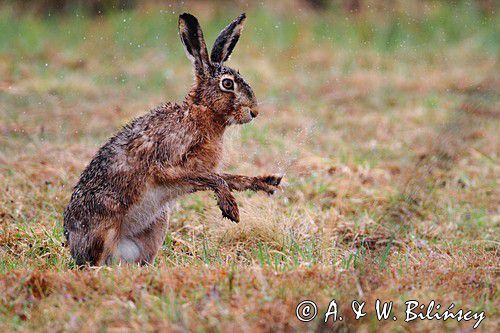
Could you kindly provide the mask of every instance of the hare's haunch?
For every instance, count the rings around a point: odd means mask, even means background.
[[[240,35],[246,17],[243,13],[224,29],[216,40],[209,58],[202,31],[196,18],[188,13],[179,16],[179,34],[187,55],[194,67],[195,83],[182,104],[166,103],[127,125],[103,146],[83,172],[64,213],[64,231],[72,256],[78,265],[100,265],[115,262],[151,263],[163,242],[173,204],[179,196],[198,191],[209,190],[214,192],[223,216],[235,222],[239,221],[238,205],[230,191],[254,190],[273,194],[281,180],[280,176],[251,177],[219,173],[225,127],[230,125],[247,123],[257,116],[257,102],[253,91],[237,71],[223,65],[230,55]]]

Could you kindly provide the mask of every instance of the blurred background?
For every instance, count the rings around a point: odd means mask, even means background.
[[[494,331],[498,324],[499,215],[499,71],[500,19],[497,0],[426,0],[158,1],[5,1],[0,1],[0,276],[0,327],[7,331],[17,328],[91,331],[107,328],[237,331],[240,327],[265,331],[316,330],[326,328],[317,320],[306,326],[291,317],[298,302],[306,296],[326,306],[333,296],[347,307],[353,299],[405,300],[440,299],[441,303],[488,311],[483,330]],[[153,270],[131,267],[112,270],[73,272],[68,251],[63,247],[62,212],[81,172],[104,141],[133,118],[166,101],[182,101],[192,82],[192,69],[177,35],[177,19],[181,12],[190,12],[199,18],[209,49],[219,32],[242,11],[248,13],[245,29],[228,65],[239,70],[253,88],[262,107],[258,118],[248,125],[229,128],[226,138],[226,172],[254,175],[273,172],[285,173],[284,189],[271,198],[261,194],[237,193],[242,222],[236,226],[222,219],[211,194],[199,193],[182,199]],[[348,318],[340,327],[355,330],[416,330],[402,321],[379,322],[371,312],[365,321]],[[421,331],[466,330],[473,325],[449,321],[419,321]]]
[[[191,81],[190,68],[178,39],[176,26],[178,14],[186,10],[199,16],[209,46],[213,42],[218,32],[240,12],[247,11],[249,17],[245,33],[230,65],[240,68],[254,88],[262,103],[272,107],[269,113],[284,106],[288,111],[310,116],[307,121],[296,121],[308,128],[316,125],[316,119],[336,127],[334,116],[345,108],[342,100],[364,95],[373,110],[391,108],[411,89],[420,94],[446,88],[444,80],[461,89],[479,83],[487,73],[492,77],[498,53],[499,39],[497,6],[495,1],[382,0],[378,1],[359,0],[243,1],[184,1],[180,2],[123,0],[119,1],[0,1],[0,90],[2,94],[3,132],[17,136],[21,134],[12,130],[22,124],[31,128],[44,117],[51,122],[35,125],[43,128],[43,135],[52,142],[85,138],[99,142],[109,134],[107,130],[161,101],[182,99]],[[86,122],[78,124],[68,122],[81,120],[80,116],[89,118]],[[24,110],[20,115],[16,104],[22,101]],[[426,95],[431,104],[438,102],[436,98]],[[285,119],[282,128],[294,119]],[[10,144],[3,142],[6,150]]]

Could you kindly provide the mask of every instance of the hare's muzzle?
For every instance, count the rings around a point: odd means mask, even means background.
[[[253,108],[250,110],[250,114],[252,118],[258,117],[256,116],[260,113],[259,112],[257,108]]]

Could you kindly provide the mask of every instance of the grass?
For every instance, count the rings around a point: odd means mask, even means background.
[[[498,12],[483,14],[474,3],[418,2],[399,2],[394,11],[372,9],[353,16],[334,8],[318,14],[304,7],[291,15],[286,4],[252,5],[228,10],[198,3],[184,8],[146,5],[135,11],[116,12],[100,17],[89,17],[84,11],[65,16],[18,15],[15,8],[2,5],[0,16],[0,330],[81,331],[143,330],[194,331],[310,331],[333,330],[450,331],[471,329],[473,322],[441,321],[404,322],[404,301],[414,299],[427,303],[434,298],[438,303],[487,313],[480,330],[493,332],[498,325],[499,214],[498,167],[498,55],[499,49]],[[226,144],[226,171],[247,174],[285,172],[285,186],[273,197],[249,193],[236,193],[242,220],[238,226],[222,219],[211,194],[201,193],[181,199],[158,259],[151,267],[126,266],[76,270],[63,243],[62,214],[78,176],[101,144],[119,127],[163,101],[182,99],[191,83],[191,70],[176,33],[177,14],[189,10],[199,15],[209,46],[225,23],[245,9],[249,21],[230,63],[247,77],[262,104],[262,113],[252,124],[228,130]],[[370,310],[377,299],[394,302],[399,321],[377,321],[373,310],[360,320],[354,320],[349,302],[365,300]],[[305,298],[317,302],[320,316],[306,325],[295,318],[295,306]],[[346,320],[326,324],[320,319],[334,297]]]

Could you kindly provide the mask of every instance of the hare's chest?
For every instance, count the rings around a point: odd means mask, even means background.
[[[223,149],[221,144],[215,143],[209,143],[202,145],[191,151],[188,157],[189,160],[188,165],[192,166],[193,171],[197,173],[207,173],[218,172],[222,166],[223,158]]]

